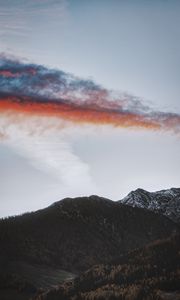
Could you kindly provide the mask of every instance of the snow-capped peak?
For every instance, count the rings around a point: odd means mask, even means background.
[[[126,197],[119,201],[122,203],[135,207],[139,207],[148,209],[158,213],[164,214],[165,215],[171,219],[176,222],[180,222],[180,188],[173,188],[165,190],[163,190],[155,192],[149,192],[145,190],[139,188],[139,189],[130,192]]]

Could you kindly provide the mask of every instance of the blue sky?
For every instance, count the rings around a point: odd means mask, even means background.
[[[57,1],[49,0],[42,1],[0,0],[0,52],[25,60],[51,67],[58,68],[84,78],[90,78],[106,88],[116,90],[137,96],[143,99],[143,103],[162,111],[175,112],[180,113],[179,89],[180,67],[180,2],[175,0],[133,0],[109,0],[62,0]],[[180,165],[179,153],[180,147],[179,137],[170,134],[158,133],[135,132],[131,130],[101,129],[96,130],[92,128],[85,129],[75,128],[65,132],[61,136],[61,149],[63,154],[62,141],[76,158],[81,166],[88,169],[87,181],[82,189],[79,181],[75,187],[72,181],[67,187],[62,184],[62,179],[54,179],[51,172],[39,167],[37,155],[34,154],[30,146],[24,147],[30,143],[22,136],[20,146],[14,141],[0,145],[1,177],[5,174],[0,184],[2,206],[0,214],[5,215],[42,207],[63,197],[97,193],[115,199],[119,199],[127,194],[130,190],[141,187],[151,190],[178,186],[180,175],[179,169]],[[42,146],[49,147],[43,141],[38,151],[42,151]],[[15,169],[20,175],[14,179]],[[5,161],[13,162],[6,166]],[[32,191],[27,195],[26,190]],[[22,191],[22,181],[24,187]]]
[[[29,59],[35,62],[57,67],[84,77],[91,77],[106,87],[125,91],[145,98],[146,101],[152,101],[153,105],[165,109],[180,110],[178,80],[180,76],[180,41],[179,37],[180,33],[179,21],[180,17],[180,1],[166,1],[162,0],[154,1],[108,1],[104,0],[92,1],[81,0],[69,1],[33,1],[29,2],[25,1],[2,1],[1,22],[1,35],[2,51],[13,53]]]

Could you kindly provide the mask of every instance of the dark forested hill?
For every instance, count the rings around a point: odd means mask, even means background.
[[[112,262],[108,264],[97,265],[82,274],[72,282],[66,283],[60,286],[36,297],[36,300],[117,300],[180,300],[180,239],[179,235],[174,235],[167,239],[163,240],[158,240],[140,249],[138,249],[118,258]]]
[[[1,259],[8,257],[8,260],[19,260],[29,262],[46,264],[51,266],[55,265],[71,272],[78,272],[86,269],[97,263],[104,263],[121,254],[129,250],[140,247],[153,240],[169,236],[175,229],[176,225],[164,217],[139,208],[134,208],[95,196],[72,199],[65,199],[54,204],[46,209],[16,217],[13,217],[0,221],[0,255]]]
[[[177,231],[177,225],[165,217],[140,208],[135,208],[116,202],[96,196],[91,196],[72,199],[68,198],[58,202],[44,209],[34,212],[25,214],[21,216],[12,217],[0,220],[0,290],[7,291],[15,289],[29,291],[33,294],[38,288],[48,288],[74,276],[97,264],[106,264],[128,251],[141,247],[150,242],[159,239],[165,238]],[[16,299],[16,296],[3,299]],[[18,294],[17,299],[21,299]]]

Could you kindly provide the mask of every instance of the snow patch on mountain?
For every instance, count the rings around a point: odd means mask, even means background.
[[[149,192],[145,190],[141,189],[138,189],[134,191],[131,191],[126,197],[119,201],[120,202],[124,204],[129,205],[133,207],[139,207],[147,209],[153,211],[157,213],[160,213],[168,217],[172,220],[176,222],[180,223],[180,188],[170,188],[172,189],[163,190],[155,192]]]

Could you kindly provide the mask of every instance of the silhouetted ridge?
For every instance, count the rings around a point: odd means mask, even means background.
[[[178,230],[177,226],[167,218],[144,209],[129,206],[100,197],[93,195],[89,197],[69,198],[61,200],[46,208],[38,211],[0,220],[0,286],[11,292],[28,289],[32,292],[42,286],[48,287],[62,280],[61,278],[67,279],[97,264],[106,264],[131,250],[141,247],[154,240],[167,237]],[[7,299],[16,300],[15,296]],[[0,291],[0,298],[3,297]],[[22,299],[17,296],[17,300]]]
[[[81,197],[73,199],[68,198],[58,202],[44,209],[17,217],[13,217],[0,221],[0,257],[8,257],[9,260],[24,260],[28,262],[45,264],[50,266],[55,265],[65,270],[75,272],[86,269],[94,264],[106,262],[126,251],[143,245],[150,241],[168,236],[177,227],[173,223],[166,218],[145,210],[128,206],[100,197],[94,195],[89,197]]]
[[[50,207],[57,207],[61,208],[64,206],[68,207],[69,204],[73,210],[74,207],[74,210],[77,206],[81,206],[83,207],[86,205],[88,205],[88,207],[92,207],[92,209],[94,205],[111,205],[112,201],[112,200],[102,197],[100,197],[96,195],[92,195],[88,197],[69,198],[69,197],[53,203]]]

